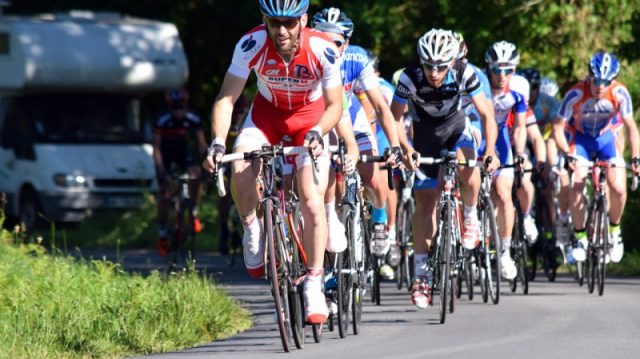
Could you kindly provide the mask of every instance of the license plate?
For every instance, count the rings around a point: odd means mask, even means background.
[[[137,207],[141,205],[141,201],[139,197],[127,196],[110,196],[105,199],[105,206],[109,208],[128,208]]]

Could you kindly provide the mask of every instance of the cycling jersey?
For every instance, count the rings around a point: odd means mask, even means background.
[[[472,98],[482,91],[482,84],[471,67],[460,61],[456,61],[453,66],[448,72],[441,87],[437,88],[430,85],[420,64],[416,63],[406,68],[402,73],[395,91],[393,101],[403,104],[409,104],[414,123],[414,147],[423,156],[440,157],[442,150],[455,150],[459,148],[471,148],[475,150],[475,144],[466,120],[466,113],[460,109],[460,102],[462,94],[467,92]],[[437,186],[438,166],[422,166],[427,179],[417,179],[415,185],[415,189],[431,189]]]
[[[585,79],[574,86],[567,92],[560,106],[557,116],[566,121],[580,133],[595,138],[600,136],[612,128],[612,122],[618,110],[622,117],[632,116],[632,104],[630,95],[625,86],[616,81],[613,81],[604,97],[599,100],[593,97],[590,90],[590,79]]]
[[[271,144],[279,143],[285,137],[291,138],[293,145],[301,145],[306,132],[317,124],[324,110],[323,88],[333,88],[341,85],[340,72],[341,61],[337,49],[333,43],[324,33],[308,28],[301,29],[299,48],[289,63],[285,63],[268,36],[265,25],[260,25],[245,34],[236,45],[232,62],[227,72],[247,80],[252,69],[257,74],[258,93],[255,97],[244,127],[234,146],[238,146],[246,142],[251,143],[257,139],[257,135],[243,138],[243,133],[250,128],[258,128]]]
[[[474,126],[480,128],[479,122],[481,121],[480,117],[470,97],[467,93],[462,96],[461,105],[467,115]],[[466,63],[472,68],[482,84],[483,93],[487,99],[491,99],[491,87],[488,79],[486,75],[477,67],[470,63]]]
[[[179,170],[184,171],[195,162],[194,157],[189,148],[189,135],[195,135],[196,132],[202,130],[202,123],[199,116],[191,112],[186,112],[182,118],[175,117],[170,111],[159,116],[154,126],[154,133],[161,137],[161,141],[160,150],[164,166],[168,171],[173,163],[177,164]]]
[[[482,89],[482,85],[478,77],[470,66],[458,60],[449,71],[441,87],[435,88],[428,83],[421,65],[417,63],[403,70],[394,94],[394,100],[401,104],[411,103],[410,109],[416,113],[412,114],[414,122],[437,127],[464,127],[464,122],[458,123],[451,120],[460,118],[459,114],[461,103],[461,95],[466,92],[471,97],[476,96]]]
[[[341,76],[344,90],[348,100],[351,100],[356,88],[361,92],[374,88],[379,86],[378,78],[366,52],[363,48],[355,45],[349,45],[342,55]]]

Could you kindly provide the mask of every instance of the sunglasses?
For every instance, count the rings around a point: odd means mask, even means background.
[[[332,41],[334,42],[334,44],[339,48],[343,46],[346,42],[345,40],[336,39]]]
[[[442,72],[446,70],[449,66],[448,64],[434,64],[428,63],[424,62],[426,63],[422,63],[422,65],[427,71],[432,72],[435,70],[437,73]]]
[[[606,87],[610,85],[612,81],[613,80],[609,80],[594,78],[592,78],[594,85],[599,87],[602,86]]]
[[[513,73],[514,73],[515,69],[513,68],[506,68],[492,67],[491,70],[492,73],[496,75],[504,74],[505,75],[509,75]]]
[[[299,23],[299,18],[282,18],[284,19],[271,18],[267,17],[266,20],[267,25],[272,28],[279,28],[283,26],[287,29],[292,29],[296,27]]]

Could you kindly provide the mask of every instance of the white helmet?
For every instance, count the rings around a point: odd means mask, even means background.
[[[541,80],[540,87],[540,91],[550,96],[555,97],[556,95],[559,91],[559,87],[556,82],[547,77],[543,77]]]
[[[520,60],[520,56],[514,44],[505,41],[501,41],[495,43],[488,48],[485,53],[485,59],[486,63],[490,66],[507,66],[514,67],[518,65]]]
[[[431,29],[418,40],[417,51],[421,62],[438,63],[447,63],[457,58],[459,48],[459,44],[455,36],[452,31],[440,29]]]

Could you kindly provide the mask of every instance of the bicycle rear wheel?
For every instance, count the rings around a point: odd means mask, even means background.
[[[346,337],[349,324],[349,312],[352,304],[353,288],[353,284],[354,260],[352,260],[353,254],[352,246],[348,245],[353,242],[352,233],[353,222],[349,211],[342,211],[340,221],[345,224],[345,228],[347,237],[347,248],[342,252],[337,254],[337,276],[338,314],[337,312],[339,334],[342,339]]]
[[[286,259],[282,252],[279,243],[281,239],[280,232],[274,224],[274,219],[277,215],[273,202],[267,199],[264,203],[264,234],[268,253],[267,258],[268,262],[267,267],[267,274],[271,283],[271,290],[274,301],[280,335],[284,351],[288,353],[291,349],[290,341],[291,333],[291,328],[290,311],[288,299],[289,290],[287,281],[281,276],[284,271],[284,264]]]
[[[365,232],[361,218],[358,211],[353,211],[350,217],[352,221],[352,226],[349,230],[353,233],[349,245],[353,248],[352,252],[354,255],[354,274],[352,294],[352,329],[354,335],[359,335],[362,316],[362,312],[363,298],[366,286],[367,264],[366,256],[367,256]]]

